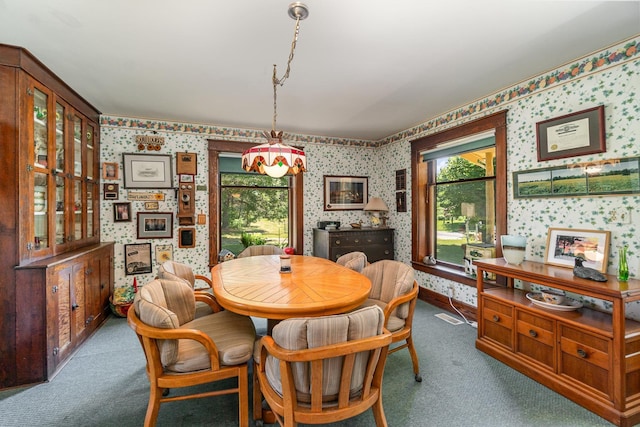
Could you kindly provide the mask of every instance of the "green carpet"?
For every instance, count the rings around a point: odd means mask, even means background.
[[[613,425],[603,419],[475,349],[474,344],[477,330],[465,324],[454,326],[434,317],[440,310],[419,300],[414,321],[414,336],[420,361],[423,383],[414,382],[410,358],[406,350],[391,354],[386,365],[383,393],[384,407],[389,426],[563,426],[580,427]],[[54,379],[48,383],[0,392],[0,427],[56,426],[112,426],[117,427],[142,426],[149,392],[144,358],[140,345],[124,319],[112,317],[80,349]],[[163,404],[160,410],[157,426],[237,426],[237,397],[224,396]],[[333,425],[370,427],[375,423],[369,410],[357,418]],[[256,318],[258,330],[264,332],[265,322]]]

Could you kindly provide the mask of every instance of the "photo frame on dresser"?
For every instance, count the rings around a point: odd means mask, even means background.
[[[583,266],[597,270],[606,274],[609,253],[610,235],[610,231],[594,230],[586,230],[562,228],[554,228],[552,227],[548,229],[547,242],[544,263],[564,267],[573,268],[577,257],[584,258]]]

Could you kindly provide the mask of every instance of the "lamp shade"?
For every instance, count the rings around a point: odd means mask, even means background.
[[[306,171],[306,157],[304,151],[281,143],[271,141],[268,143],[259,145],[248,149],[242,155],[242,168],[247,171],[252,171],[264,174],[274,177],[281,177],[287,174],[295,174]]]
[[[385,212],[389,210],[385,202],[379,197],[372,197],[364,208],[364,211],[385,211]]]

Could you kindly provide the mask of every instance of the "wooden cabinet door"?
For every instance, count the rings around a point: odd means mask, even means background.
[[[78,262],[72,266],[72,279],[70,297],[71,295],[71,314],[73,322],[72,331],[72,339],[74,343],[82,338],[85,331],[86,325],[88,306],[87,308],[86,280],[88,268],[86,262]]]
[[[73,323],[71,314],[72,312],[72,284],[74,279],[73,266],[70,265],[59,270],[54,270],[52,275],[47,284],[48,290],[48,294],[47,309],[48,313],[47,318],[48,351],[47,358],[49,360],[48,369],[49,374],[55,371],[61,361],[65,360],[69,355],[73,347]]]
[[[103,315],[101,301],[101,264],[100,259],[94,256],[87,261],[86,281],[85,285],[86,317],[85,323],[89,327],[93,328],[93,326],[100,323]]]

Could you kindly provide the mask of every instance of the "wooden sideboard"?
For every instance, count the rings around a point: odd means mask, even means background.
[[[394,259],[394,229],[390,228],[341,229],[331,230],[319,229],[315,228],[313,231],[313,252],[314,256],[328,259],[335,261],[341,256],[347,253],[357,251],[364,252],[367,256],[368,262],[373,262],[385,259]]]
[[[640,300],[640,281],[632,279],[626,282],[619,282],[615,276],[609,274],[607,282],[597,282],[575,277],[571,268],[557,267],[530,261],[517,266],[507,264],[503,258],[473,261],[478,270],[478,329],[477,348],[615,424],[624,427],[640,423],[640,322],[625,318],[626,304]],[[610,313],[584,307],[570,311],[561,311],[534,304],[526,297],[527,291],[514,287],[514,280],[521,280],[525,289],[531,283],[601,300],[610,308]],[[482,272],[492,273],[506,278],[507,286],[484,286]]]

